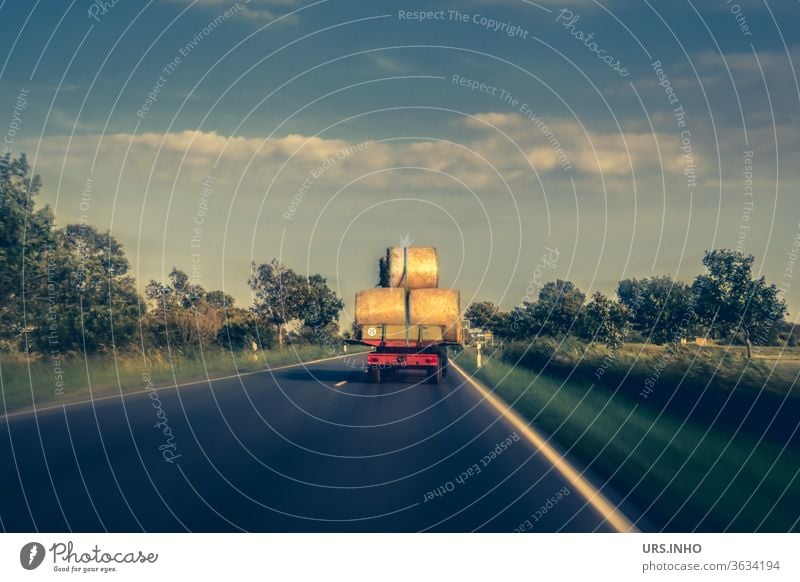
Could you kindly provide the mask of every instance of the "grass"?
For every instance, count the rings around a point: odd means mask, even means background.
[[[147,375],[157,388],[186,382],[261,370],[282,365],[339,355],[341,351],[334,352],[331,347],[311,345],[272,350],[255,355],[251,352],[233,352],[215,348],[201,353],[191,353],[154,351],[143,358],[141,354],[93,355],[86,358],[75,356],[63,359],[57,367],[53,361],[35,356],[28,358],[23,354],[3,354],[0,358],[0,388],[6,412],[28,409],[35,403],[37,407],[55,403],[66,403],[109,395],[144,390],[147,385]],[[62,394],[58,394],[59,380]]]
[[[589,381],[622,388],[634,395],[641,393],[645,380],[652,379],[653,391],[658,392],[658,385],[676,386],[684,382],[696,385],[708,385],[709,389],[722,392],[754,393],[762,390],[774,395],[800,397],[800,385],[794,380],[800,368],[796,359],[800,353],[796,348],[788,348],[781,353],[772,348],[755,348],[753,360],[748,360],[744,348],[737,346],[718,346],[702,347],[691,344],[674,346],[643,344],[625,344],[615,352],[599,344],[588,345],[570,338],[563,340],[548,338],[540,338],[530,343],[513,343],[499,353],[508,363],[518,363],[534,370],[547,370],[558,376],[570,374]],[[775,366],[777,362],[795,365],[794,369],[784,366]],[[647,394],[652,399],[659,394]]]
[[[625,345],[615,352],[600,345],[587,345],[572,338],[565,339],[539,338],[529,344],[518,343],[510,344],[497,351],[498,358],[505,362],[556,377],[598,385],[628,397],[632,401],[685,418],[690,417],[697,423],[722,425],[733,431],[761,435],[768,426],[767,437],[777,442],[786,442],[795,432],[800,414],[800,384],[797,380],[800,367],[788,359],[780,366],[777,360],[747,359],[744,350],[721,347],[677,346]]]
[[[685,415],[675,415],[607,387],[580,380],[562,381],[501,360],[497,357],[485,359],[482,368],[476,369],[474,352],[466,349],[457,359],[459,364],[486,384],[553,439],[569,455],[634,503],[656,527],[672,531],[786,531],[799,529],[800,461],[795,439],[793,448],[756,436]]]

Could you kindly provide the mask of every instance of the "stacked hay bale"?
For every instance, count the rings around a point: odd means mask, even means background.
[[[391,325],[406,325],[406,291],[402,288],[376,288],[362,291],[356,294],[355,312],[357,324],[362,326],[382,324]]]
[[[415,328],[420,325],[435,326],[444,326],[442,340],[450,342],[462,342],[460,294],[456,289],[438,289],[439,259],[435,247],[390,247],[380,262],[380,280],[382,287],[359,292],[356,296],[356,324],[362,327],[369,325],[401,325]],[[410,336],[416,339],[416,332]]]
[[[392,288],[403,287],[410,290],[438,288],[439,261],[436,247],[401,247],[395,246],[387,249],[386,256],[387,271],[389,280],[387,286]]]

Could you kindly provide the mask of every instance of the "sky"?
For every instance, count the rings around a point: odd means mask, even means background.
[[[701,271],[704,250],[730,247],[756,256],[755,271],[781,287],[794,321],[800,308],[800,267],[791,259],[800,246],[800,89],[798,82],[800,3],[793,0],[636,0],[388,2],[264,0],[38,1],[0,0],[0,132],[7,152],[26,155],[45,182],[39,203],[52,205],[58,225],[85,221],[109,230],[123,244],[140,287],[178,267],[208,289],[223,289],[248,306],[250,265],[277,258],[300,273],[321,273],[346,301],[343,322],[352,316],[353,294],[376,283],[378,256],[408,235],[414,244],[437,246],[441,263],[440,286],[460,288],[464,307],[474,300],[491,300],[507,309],[535,296],[544,281],[571,279],[588,295],[596,291],[612,295],[619,279],[667,274],[687,282]]]

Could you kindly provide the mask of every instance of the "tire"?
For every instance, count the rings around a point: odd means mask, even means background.
[[[368,367],[367,376],[367,383],[380,383],[381,379],[381,369],[376,365]]]
[[[435,367],[429,368],[430,374],[427,381],[431,384],[436,385],[440,383],[442,379],[442,370],[441,363]]]
[[[435,351],[435,353],[439,358],[441,369],[441,376],[445,378],[448,374],[449,368],[449,361],[447,355],[447,351],[444,349]]]

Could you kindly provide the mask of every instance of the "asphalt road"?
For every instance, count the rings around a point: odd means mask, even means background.
[[[608,522],[564,476],[454,369],[440,386],[428,385],[420,373],[406,373],[380,385],[366,383],[359,356],[352,360],[335,360],[186,387],[109,399],[0,420],[0,526],[6,531],[462,531],[613,531]]]

